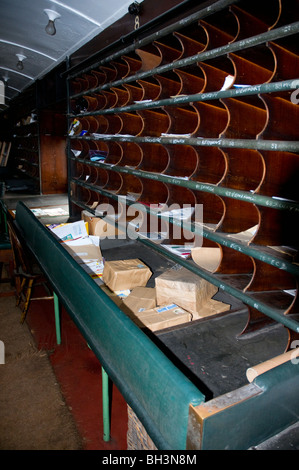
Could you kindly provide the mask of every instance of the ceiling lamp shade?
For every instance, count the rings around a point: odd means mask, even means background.
[[[22,54],[16,54],[16,55],[18,59],[17,65],[16,66],[18,70],[22,71],[24,69],[24,65],[23,62],[26,58],[26,56]]]
[[[50,35],[55,35],[56,33],[55,21],[56,19],[61,17],[61,15],[55,11],[53,10],[48,9],[44,9],[44,11],[48,17],[48,23],[45,28],[45,31]]]

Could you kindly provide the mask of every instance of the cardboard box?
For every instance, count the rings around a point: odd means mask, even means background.
[[[89,240],[89,237],[81,240],[81,244],[69,242],[63,244],[64,248],[72,255],[77,262],[84,262],[87,260],[101,260],[103,259],[101,251],[100,246],[96,245]]]
[[[203,318],[221,313],[230,310],[231,306],[230,304],[227,304],[223,302],[212,299],[208,299],[194,316],[193,319],[198,319]]]
[[[137,313],[146,310],[151,309],[156,307],[156,295],[155,288],[143,287],[135,287],[131,292],[129,296],[124,299],[123,302],[133,313]]]
[[[217,287],[183,267],[168,270],[167,271],[155,279],[157,305],[163,305],[172,302],[193,314],[193,319],[199,318],[198,314],[207,301],[217,293],[218,289]]]
[[[104,220],[98,217],[96,217],[91,213],[85,210],[83,210],[81,214],[81,219],[88,223],[89,233],[91,235],[99,236],[101,239],[108,238],[115,238],[118,234],[118,229],[113,225],[108,223]]]
[[[73,242],[67,242],[63,243],[64,248],[69,252],[74,259],[91,277],[98,285],[102,284],[102,279],[101,281],[104,266],[102,254],[99,245],[95,244],[91,241],[91,237],[87,237]]]
[[[120,308],[122,307],[122,303],[123,303],[121,298],[107,287],[107,286],[103,284],[101,287],[100,285],[100,287],[105,294],[108,295],[111,300]]]
[[[130,315],[130,318],[141,328],[147,328],[152,331],[156,331],[188,322],[192,320],[192,314],[179,307],[175,304],[170,304],[162,307],[158,307]]]
[[[103,281],[111,290],[116,291],[127,289],[133,289],[134,287],[145,286],[152,274],[150,270],[141,260],[137,259],[126,259],[128,260],[106,261],[105,263],[103,273]]]

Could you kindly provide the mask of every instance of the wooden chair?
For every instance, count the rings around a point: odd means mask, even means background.
[[[13,276],[15,284],[16,292],[17,305],[20,306],[22,312],[21,317],[21,322],[22,324],[25,320],[29,306],[30,300],[40,300],[44,299],[51,300],[55,300],[47,285],[47,281],[43,274],[40,270],[33,257],[27,249],[25,243],[21,241],[21,237],[13,220],[7,220],[8,229],[9,233],[11,246],[13,253],[13,257],[14,269]],[[42,284],[48,293],[48,295],[32,297],[32,288]]]
[[[6,167],[10,151],[11,147],[11,142],[3,142],[0,153],[0,166],[5,167]]]
[[[13,275],[13,256],[12,249],[8,232],[7,228],[6,215],[4,206],[2,201],[0,198],[0,283],[12,283]],[[10,296],[15,294],[15,290],[5,290],[1,289],[0,297]],[[4,265],[6,267],[7,277],[3,277],[3,269]]]
[[[13,278],[13,255],[10,241],[9,236],[5,233],[0,233],[0,283],[11,283]],[[9,290],[1,290],[0,297],[4,297],[11,296],[15,294],[15,289]],[[7,271],[7,277],[3,277],[3,268],[5,264]]]

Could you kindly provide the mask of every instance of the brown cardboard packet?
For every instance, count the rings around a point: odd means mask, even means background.
[[[192,314],[177,306],[172,306],[174,308],[169,308],[170,306],[158,307],[152,308],[138,312],[133,312],[126,303],[127,298],[122,300],[112,291],[105,285],[99,286],[114,302],[135,324],[141,328],[147,328],[153,331],[155,331],[189,322],[192,320]],[[151,298],[152,293],[147,295]]]
[[[174,304],[164,306],[146,310],[133,314],[133,313],[129,315],[132,320],[141,328],[147,328],[152,331],[156,331],[189,322],[192,320],[192,314],[188,312]]]
[[[100,286],[101,290],[107,295],[108,295],[113,302],[120,308],[122,308],[123,302],[121,298],[107,287],[107,286],[103,284],[103,285]]]
[[[84,210],[81,213],[81,219],[88,223],[89,234],[92,235],[99,236],[100,239],[109,238],[115,238],[118,234],[118,229],[112,224],[110,224],[101,218],[95,216],[88,211]]]
[[[221,301],[218,301],[214,299],[207,299],[203,305],[201,306],[200,310],[193,315],[193,319],[199,319],[225,312],[226,311],[230,310],[231,306],[230,304],[227,304]]]
[[[66,243],[62,244],[66,250],[72,255],[77,262],[84,262],[85,260],[96,259],[100,261],[103,259],[100,247],[94,244],[78,245],[69,245]]]
[[[152,274],[150,270],[141,260],[137,259],[129,259],[125,260],[106,261],[104,267],[102,280],[111,290],[116,291],[127,289],[132,289],[139,286],[145,286]]]
[[[218,288],[209,282],[193,273],[185,268],[176,269],[169,269],[155,279],[157,305],[163,305],[170,302],[174,303],[193,314],[193,319],[198,318],[198,314],[207,301],[213,297],[217,292]]]
[[[129,296],[124,299],[123,298],[123,302],[133,313],[137,313],[141,311],[150,309],[156,307],[156,295],[155,288],[143,287],[134,287]]]

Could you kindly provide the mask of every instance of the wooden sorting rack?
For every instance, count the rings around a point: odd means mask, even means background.
[[[38,192],[40,192],[40,166],[39,151],[40,147],[39,136],[39,125],[38,120],[32,121],[29,115],[26,120],[24,119],[19,122],[19,125],[16,125],[14,131],[14,137],[12,149],[17,168],[23,176],[30,178],[34,185],[34,189]]]
[[[169,252],[149,238],[139,237],[140,241],[216,285],[225,292],[248,305],[249,317],[244,332],[250,332],[273,321],[284,325],[290,333],[286,350],[299,333],[298,310],[298,279],[299,269],[297,225],[299,211],[297,182],[299,171],[298,143],[299,99],[298,1],[217,1],[180,20],[139,39],[137,30],[134,42],[120,50],[107,54],[76,73],[70,71],[68,77],[69,99],[69,127],[74,120],[78,121],[76,129],[68,138],[71,214],[78,214],[84,208],[97,215],[100,204],[112,204],[116,211],[123,205],[129,206],[137,202],[145,218],[158,214],[152,205],[203,205],[203,222],[172,219],[172,224],[203,238],[202,248],[215,248],[219,253],[219,262],[209,271],[199,261],[184,259]],[[92,151],[101,154],[103,161],[91,161]],[[242,238],[254,226],[255,231]],[[135,199],[124,197],[133,194]],[[174,242],[170,233],[169,243]],[[158,216],[163,220],[163,212]]]

